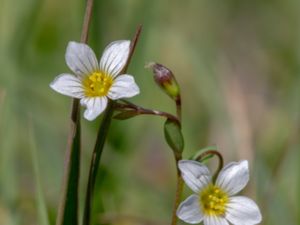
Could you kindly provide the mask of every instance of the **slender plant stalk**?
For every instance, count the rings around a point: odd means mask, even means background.
[[[88,40],[90,24],[92,16],[92,12],[94,3],[94,0],[87,0],[86,9],[83,25],[81,37],[81,42],[83,43],[87,43]]]
[[[175,102],[176,104],[176,109],[177,117],[179,120],[180,122],[182,119],[182,109],[181,111],[182,107],[181,100],[181,96],[179,95],[176,100]]]
[[[180,154],[176,155],[174,152],[176,166],[177,174],[177,178],[176,191],[174,204],[173,208],[172,217],[171,225],[176,225],[177,223],[177,217],[176,212],[178,207],[180,203],[182,193],[183,189],[183,185],[184,183],[182,178],[181,173],[178,167],[178,161],[182,159],[182,155]]]
[[[166,112],[159,111],[157,110],[147,109],[140,106],[134,104],[126,100],[120,100],[124,103],[117,103],[115,104],[115,108],[116,110],[120,110],[121,112],[125,110],[133,111],[138,115],[154,115],[164,117],[177,123],[181,126],[181,115],[182,117],[181,108],[181,99],[179,95],[175,102],[176,104],[176,112],[177,116],[175,116]],[[177,220],[176,211],[178,207],[180,202],[183,189],[183,180],[181,176],[181,173],[178,167],[178,163],[182,158],[182,154],[174,151],[174,155],[177,173],[177,181],[175,198],[173,210],[172,214],[172,218],[171,225],[175,225],[177,224]]]
[[[219,173],[223,167],[224,163],[223,157],[221,153],[215,150],[208,150],[204,152],[198,156],[195,160],[200,161],[200,162],[206,158],[207,157],[213,156],[217,156],[219,161],[218,167],[216,172],[214,173],[213,177],[213,181],[215,181]]]
[[[84,210],[83,221],[83,225],[89,225],[91,220],[92,199],[93,199],[94,188],[98,169],[106,138],[108,133],[112,118],[114,110],[114,102],[110,101],[107,108],[105,113],[98,131],[96,142],[93,153],[91,161],[89,173],[88,184],[86,192],[86,196]],[[131,43],[130,51],[128,59],[121,73],[125,73],[131,60],[134,51],[141,32],[142,27],[140,25],[136,31],[135,35]]]
[[[147,109],[140,106],[134,104],[129,101],[122,99],[124,100],[120,100],[126,104],[115,103],[115,109],[121,111],[125,109],[126,110],[136,111],[137,115],[151,115],[160,116],[171,120],[175,122],[180,125],[180,123],[179,119],[175,116],[169,113],[161,111],[151,109]]]
[[[89,173],[88,185],[87,186],[85,204],[83,221],[83,225],[89,225],[90,223],[91,212],[93,193],[94,193],[94,189],[97,173],[104,145],[108,132],[112,118],[113,110],[113,102],[110,102],[106,110],[98,131],[97,138],[92,156]]]
[[[81,144],[80,125],[80,116],[79,100],[74,98],[72,104],[71,117],[71,121],[67,148],[66,152],[64,166],[65,164],[63,183],[62,194],[60,199],[58,213],[56,221],[56,225],[66,225],[70,224],[70,220],[73,225],[78,225],[78,189],[80,169],[80,148]],[[88,38],[88,33],[90,25],[91,18],[93,5],[93,0],[87,0],[87,2],[84,19],[81,37],[81,42],[87,43]]]
[[[179,206],[182,194],[183,188],[184,183],[181,175],[181,171],[179,170],[178,163],[182,158],[182,153],[175,153],[174,151],[175,164],[176,162],[177,178],[176,191],[174,204],[173,208],[171,225],[176,225],[178,220],[177,217],[176,213],[178,206]],[[181,126],[182,116],[181,96],[179,95],[176,100],[175,102],[176,104],[176,111],[177,117],[180,123],[180,127]]]

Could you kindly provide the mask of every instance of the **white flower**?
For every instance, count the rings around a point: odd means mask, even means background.
[[[86,107],[84,114],[84,117],[89,120],[93,120],[106,109],[108,98],[113,100],[132,97],[139,94],[139,89],[131,75],[125,74],[119,75],[126,63],[129,56],[130,46],[130,41],[126,40],[120,40],[109,44],[104,51],[99,64],[92,49],[86,44],[74,42],[69,42],[66,52],[65,59],[68,66],[75,74],[75,75],[63,73],[58,76],[55,79],[50,85],[50,87],[61,94],[80,99],[80,104]]]
[[[229,223],[236,225],[252,225],[260,223],[262,218],[260,211],[256,203],[247,197],[239,196],[233,196],[242,190],[246,185],[249,179],[248,161],[233,162],[226,165],[220,172],[215,183],[212,183],[212,177],[207,167],[200,162],[188,160],[181,160],[178,165],[185,182],[195,193],[180,204],[177,210],[177,216],[186,223],[197,224],[203,221],[205,225],[229,225]]]

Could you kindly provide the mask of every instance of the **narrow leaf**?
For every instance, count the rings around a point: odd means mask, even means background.
[[[71,132],[69,138],[69,146],[68,146],[65,158],[65,164],[63,186],[58,213],[57,219],[56,221],[56,225],[78,225],[78,194],[79,188],[80,162],[80,150],[81,146],[80,123],[79,115],[78,100],[74,100],[73,107],[77,109],[72,117],[72,125]]]
[[[108,105],[99,128],[95,145],[91,162],[89,173],[88,186],[87,185],[85,204],[83,219],[83,225],[90,225],[91,223],[91,215],[92,203],[94,192],[94,186],[95,186],[98,169],[104,146],[106,138],[107,137],[112,118],[113,112],[113,102],[110,102]]]
[[[165,122],[164,126],[164,130],[165,138],[168,144],[172,149],[173,151],[177,153],[181,153],[183,151],[184,145],[184,141],[180,126],[179,125],[179,124],[169,119]]]

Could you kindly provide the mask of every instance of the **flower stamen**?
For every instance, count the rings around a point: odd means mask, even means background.
[[[213,185],[209,185],[208,187],[203,190],[200,194],[200,204],[202,207],[203,213],[206,215],[214,216],[218,216],[225,215],[226,207],[228,200],[229,199],[227,194],[218,187]]]
[[[89,97],[106,96],[109,90],[113,83],[113,78],[109,75],[105,73],[101,72],[94,72],[88,76],[85,79],[84,77],[83,83],[85,95]]]

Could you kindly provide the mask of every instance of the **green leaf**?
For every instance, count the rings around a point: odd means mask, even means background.
[[[70,145],[67,150],[65,160],[65,171],[63,183],[62,195],[60,201],[58,213],[56,223],[56,225],[78,225],[78,193],[79,185],[80,163],[80,148],[81,144],[80,131],[79,109],[75,116],[75,120],[72,119],[72,129],[69,137],[69,141]]]
[[[136,111],[132,110],[128,111],[126,111],[119,113],[112,118],[119,120],[124,120],[129,119],[138,115],[140,114]]]
[[[97,174],[101,158],[104,146],[112,119],[114,109],[113,104],[111,101],[108,105],[106,110],[103,116],[102,121],[99,128],[95,145],[93,152],[93,156],[91,160],[89,174],[87,187],[86,192],[85,204],[84,208],[83,221],[83,225],[88,225],[92,224],[91,221],[92,204],[94,193],[94,189],[96,181]],[[102,208],[100,213],[103,213],[103,208]]]
[[[165,138],[168,144],[172,149],[173,151],[177,153],[181,153],[183,151],[184,145],[184,141],[180,125],[176,122],[169,119],[165,122],[164,126],[164,130]]]

